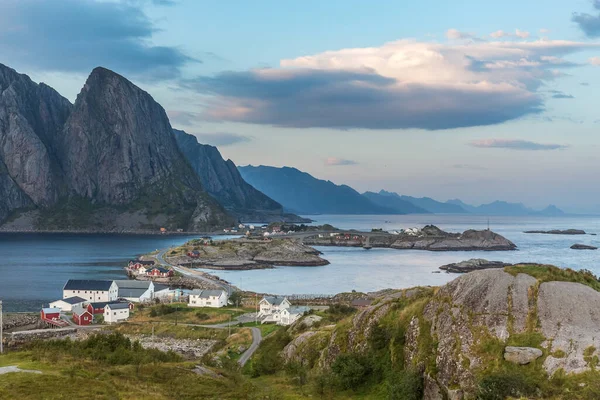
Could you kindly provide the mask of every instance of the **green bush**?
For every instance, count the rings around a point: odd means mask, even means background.
[[[96,334],[91,336],[87,339],[82,341],[60,340],[41,341],[35,342],[30,345],[30,349],[41,358],[45,358],[51,360],[56,357],[60,357],[67,355],[79,359],[90,359],[94,361],[111,365],[135,365],[152,363],[157,362],[176,362],[181,361],[181,357],[173,352],[164,352],[154,349],[144,349],[138,341],[133,342],[122,334],[117,332],[109,334]]]
[[[537,388],[535,384],[531,382],[524,376],[515,372],[499,372],[485,377],[479,382],[477,399],[482,400],[504,400],[509,397],[519,398],[533,396],[537,394]]]
[[[398,376],[388,381],[388,400],[420,400],[423,396],[423,380],[422,375],[415,371],[409,370],[405,370]]]
[[[343,354],[339,355],[331,367],[333,372],[339,380],[342,389],[355,389],[366,383],[370,375],[372,369],[368,358],[361,355],[351,353],[349,354]]]
[[[210,319],[210,315],[201,311],[198,311],[196,314],[196,318],[200,320],[201,321],[205,321],[209,319]]]
[[[284,347],[292,340],[286,330],[281,329],[265,339],[262,343],[252,363],[252,376],[257,377],[263,375],[270,375],[280,371],[284,365],[284,361],[280,354]]]
[[[165,304],[158,304],[158,305],[151,308],[149,315],[151,317],[155,317],[167,315],[176,312],[176,309]]]

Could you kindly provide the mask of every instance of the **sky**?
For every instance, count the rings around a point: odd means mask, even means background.
[[[596,184],[600,161],[600,113],[597,109],[600,84],[600,0],[505,0],[500,2],[423,0],[410,2],[340,0],[289,2],[276,1],[130,0],[0,0],[0,62],[51,86],[73,102],[93,67],[102,66],[120,73],[150,93],[166,110],[173,126],[196,135],[202,143],[217,145],[223,155],[239,165],[291,166],[339,184],[348,184],[360,191],[385,189],[407,195],[432,197],[441,200],[458,198],[475,205],[501,199],[540,208],[552,203],[570,212],[600,212],[600,185]]]

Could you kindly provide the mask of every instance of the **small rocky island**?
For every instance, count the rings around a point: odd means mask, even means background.
[[[596,250],[599,248],[594,246],[581,244],[575,244],[570,247],[570,248],[576,250]]]
[[[304,238],[304,243],[313,246],[335,246],[364,247],[369,248],[374,247],[389,248],[405,250],[450,251],[503,251],[516,250],[517,246],[511,241],[500,235],[489,230],[468,230],[462,233],[454,233],[446,232],[433,225],[428,225],[420,229],[414,228],[392,233],[379,231],[367,232],[354,231],[338,233],[332,233],[328,235],[321,234]]]
[[[320,257],[320,252],[295,240],[277,239],[242,239],[215,241],[208,239],[194,239],[181,246],[170,250],[166,255],[166,260],[172,264],[220,270],[242,270],[271,268],[275,266],[326,266],[330,262]]]
[[[583,230],[577,229],[567,229],[565,230],[534,230],[526,231],[523,233],[532,234],[543,234],[564,235],[584,235],[588,234]]]
[[[448,273],[465,273],[478,270],[502,268],[513,265],[499,261],[489,261],[485,259],[470,259],[468,260],[450,264],[444,265],[439,267],[439,269],[447,272]]]

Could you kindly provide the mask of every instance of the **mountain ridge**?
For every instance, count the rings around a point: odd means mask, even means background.
[[[228,212],[204,186],[201,177],[180,149],[174,132],[164,108],[153,99],[151,95],[117,73],[102,67],[94,68],[73,105],[48,85],[34,82],[26,76],[0,63],[0,212],[0,229],[6,231],[153,231],[165,226],[168,230],[209,231],[236,223],[235,203]],[[233,186],[238,185],[241,192],[252,193],[260,209],[272,211],[271,220],[284,218],[281,206],[244,182],[232,161],[224,161],[217,149],[207,146],[205,166],[218,170],[217,174],[228,172]],[[243,205],[252,211],[253,201]]]

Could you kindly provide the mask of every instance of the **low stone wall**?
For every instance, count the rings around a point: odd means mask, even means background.
[[[58,339],[77,334],[77,328],[63,328],[59,329],[43,329],[32,331],[16,332],[5,335],[4,341],[7,348],[15,348],[36,340]]]
[[[4,314],[3,317],[3,329],[6,331],[12,330],[16,328],[34,325],[37,325],[39,322],[39,316],[36,314]]]

